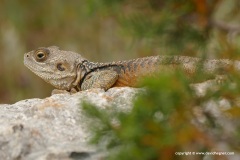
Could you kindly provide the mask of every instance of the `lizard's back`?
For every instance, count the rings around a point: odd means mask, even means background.
[[[172,71],[179,66],[181,66],[184,70],[186,72],[189,74],[193,73],[195,70],[195,64],[200,60],[197,58],[181,56],[152,56],[150,57],[140,58],[127,61],[124,61],[116,62],[117,65],[122,66],[121,69],[117,70],[119,77],[113,87],[119,87],[124,86],[137,87],[138,82],[141,77],[150,76],[154,76],[156,72],[167,71]]]

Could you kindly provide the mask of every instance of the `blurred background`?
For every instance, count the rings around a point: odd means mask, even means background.
[[[133,0],[90,0],[86,1],[76,0],[69,1],[57,0],[0,0],[0,103],[13,103],[20,100],[30,98],[41,98],[49,96],[53,87],[49,85],[35,75],[23,65],[23,54],[29,51],[40,47],[56,45],[61,49],[74,51],[80,53],[89,60],[102,62],[128,59],[159,54],[164,55],[169,54],[195,56],[205,56],[209,58],[227,58],[240,59],[240,0],[164,0],[138,0],[137,2]]]

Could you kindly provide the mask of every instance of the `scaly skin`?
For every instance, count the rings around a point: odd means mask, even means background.
[[[216,72],[223,71],[227,72],[227,70],[232,68],[240,70],[240,65],[239,61],[231,61],[227,59],[215,60],[201,60],[203,59],[184,56],[156,56],[134,59],[134,60],[105,63],[97,63],[91,62],[84,58],[79,54],[69,51],[62,51],[57,47],[54,46],[46,48],[42,47],[24,54],[24,63],[30,70],[43,79],[57,88],[57,89],[70,91],[73,90],[79,91],[94,88],[103,88],[105,91],[112,87],[122,87],[124,86],[137,87],[138,81],[141,77],[153,75],[157,72],[166,71],[171,71],[175,69],[181,69],[189,75],[194,74],[198,68],[205,73],[214,75]]]

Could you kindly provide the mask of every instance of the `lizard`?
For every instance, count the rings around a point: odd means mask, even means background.
[[[48,47],[41,47],[24,54],[24,64],[34,73],[55,87],[60,90],[65,90],[69,92],[76,92],[86,90],[93,88],[100,88],[106,90],[113,87],[122,87],[126,86],[133,87],[138,87],[137,85],[140,78],[146,76],[153,75],[157,72],[172,70],[178,68],[182,69],[186,74],[190,75],[196,73],[199,65],[203,72],[214,75],[218,70],[222,70],[226,71],[232,68],[240,70],[240,61],[234,61],[227,59],[204,59],[195,57],[172,55],[162,55],[146,57],[123,61],[110,62],[104,63],[92,62],[83,57],[79,54],[71,51],[60,50],[59,47],[53,46]]]

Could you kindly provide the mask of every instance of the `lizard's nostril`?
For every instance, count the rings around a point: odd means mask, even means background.
[[[29,56],[29,54],[26,54],[27,59]]]

